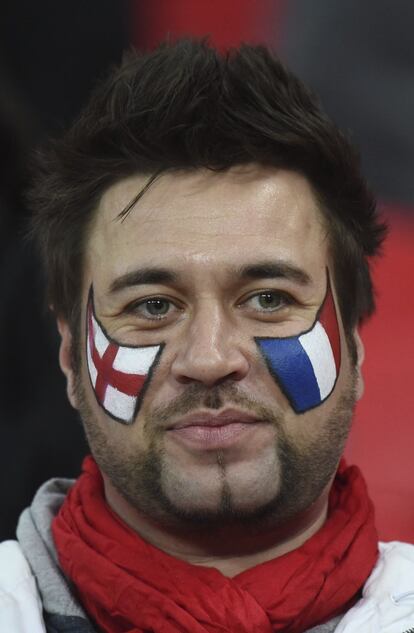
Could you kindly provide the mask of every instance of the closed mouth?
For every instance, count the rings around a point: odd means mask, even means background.
[[[167,430],[178,430],[192,426],[197,427],[222,427],[234,424],[240,424],[244,425],[251,424],[256,424],[263,421],[263,420],[251,414],[234,409],[227,409],[217,414],[213,414],[210,412],[194,412],[180,419],[170,426]]]

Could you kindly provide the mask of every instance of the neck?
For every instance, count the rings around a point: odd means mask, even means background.
[[[228,577],[233,577],[250,568],[288,553],[298,548],[316,533],[323,525],[327,517],[329,486],[313,504],[299,515],[281,525],[270,525],[260,528],[249,529],[244,526],[229,526],[199,531],[188,529],[181,530],[156,523],[133,508],[112,485],[110,481],[104,476],[106,500],[114,512],[146,541],[168,554],[191,564],[215,568]]]

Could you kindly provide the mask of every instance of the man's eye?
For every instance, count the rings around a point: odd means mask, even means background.
[[[263,312],[273,312],[281,309],[289,304],[288,297],[284,294],[280,292],[276,291],[265,291],[260,293],[249,298],[246,302],[248,306],[256,310]]]
[[[163,298],[152,298],[140,302],[135,304],[131,308],[131,310],[144,318],[155,319],[160,319],[168,315],[171,311],[174,306],[171,301]]]

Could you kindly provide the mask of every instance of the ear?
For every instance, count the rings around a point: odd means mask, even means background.
[[[365,348],[359,333],[357,329],[355,329],[353,334],[356,346],[357,357],[356,368],[357,372],[356,391],[356,395],[358,400],[361,398],[364,392],[364,381],[362,373],[362,365],[364,361],[365,355]]]
[[[78,407],[75,392],[75,373],[72,364],[72,335],[68,323],[59,317],[57,320],[57,325],[61,340],[59,352],[59,364],[66,378],[66,383],[67,395],[70,403],[76,410]]]

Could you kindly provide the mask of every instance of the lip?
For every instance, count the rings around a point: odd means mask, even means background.
[[[248,434],[255,431],[259,427],[263,427],[267,423],[253,415],[234,409],[228,409],[218,414],[213,414],[205,412],[193,413],[181,419],[167,430],[170,436],[189,447],[203,450],[218,450],[233,446],[239,441],[247,438]]]
[[[207,412],[203,412],[193,413],[181,418],[178,422],[171,426],[168,430],[176,430],[192,426],[218,427],[236,423],[247,424],[253,424],[261,421],[258,417],[236,409],[226,409],[218,414],[214,414]]]

